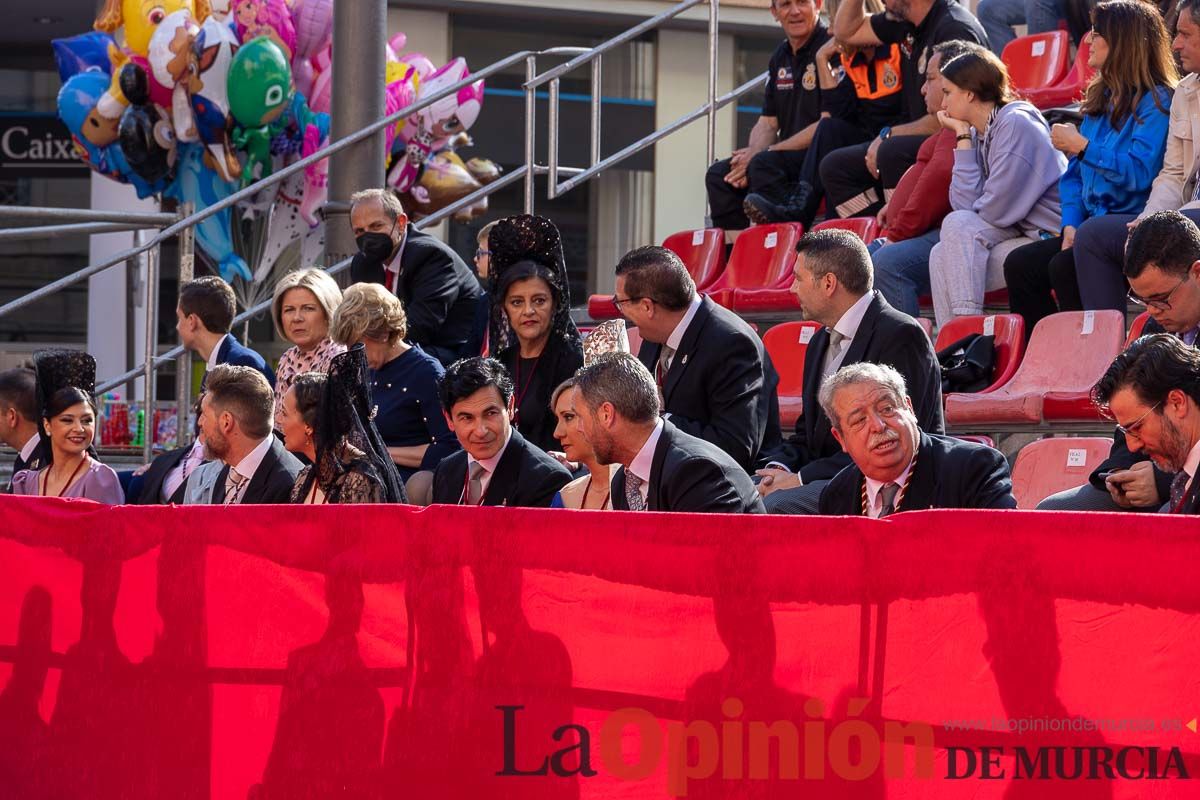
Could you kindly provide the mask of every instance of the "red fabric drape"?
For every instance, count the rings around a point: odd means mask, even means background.
[[[117,798],[472,797],[553,798],[761,797],[948,798],[1200,798],[1200,736],[1187,727],[1200,711],[1200,593],[1195,582],[1200,536],[1195,520],[1149,516],[940,511],[901,514],[886,520],[671,515],[454,507],[104,507],[85,501],[0,497],[0,788],[0,796]],[[1168,773],[1166,781],[1125,777],[1069,780],[1076,759],[1113,763],[1123,751],[1126,771]],[[900,761],[870,743],[908,724]],[[568,776],[505,776],[507,739],[509,772],[555,767]],[[915,745],[926,730],[933,746]]]

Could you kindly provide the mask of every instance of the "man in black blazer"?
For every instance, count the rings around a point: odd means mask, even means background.
[[[454,251],[441,241],[410,226],[399,200],[389,189],[368,189],[352,195],[350,217],[359,250],[351,264],[352,281],[382,283],[401,300],[408,319],[408,340],[416,344],[448,366],[461,356],[472,336],[477,306],[483,290],[474,274]]]
[[[862,515],[877,518],[901,511],[941,508],[1016,509],[1009,467],[1003,456],[993,448],[920,431],[902,376],[892,367],[861,362],[840,369],[823,383],[818,398],[832,425],[833,434],[852,462],[826,484],[819,500],[819,512],[824,515]]]
[[[728,454],[711,443],[685,433],[659,414],[661,410],[657,387],[647,367],[628,353],[610,353],[578,372],[571,400],[579,431],[589,441],[601,464],[621,463],[610,487],[613,509],[636,510],[728,513],[764,513],[763,505],[749,476]]]
[[[188,282],[180,287],[177,309],[177,329],[181,344],[204,362],[209,369],[220,364],[251,367],[262,373],[272,388],[276,380],[270,366],[260,354],[242,345],[230,332],[236,312],[236,298],[231,286],[217,276],[204,276]]]
[[[290,502],[292,489],[302,465],[272,433],[274,403],[272,391],[263,374],[251,367],[220,365],[209,371],[207,388],[201,404],[200,427],[208,454],[225,465],[215,483],[211,504],[278,504]]]
[[[614,301],[621,313],[638,328],[643,341],[638,356],[659,386],[666,418],[680,431],[713,443],[748,471],[753,468],[766,435],[773,403],[777,420],[778,399],[767,387],[767,357],[760,338],[741,318],[697,293],[690,274],[678,256],[665,248],[647,245],[627,253],[617,265]]]
[[[513,384],[503,366],[495,359],[475,357],[456,362],[446,372],[440,388],[441,403],[447,421],[463,448],[439,462],[433,477],[432,502],[446,504],[528,507],[549,507],[556,493],[573,478],[559,462],[522,437],[511,424],[513,405]]]
[[[931,341],[914,319],[892,308],[878,292],[872,291],[873,275],[870,257],[861,239],[849,232],[838,229],[806,233],[798,245],[792,290],[802,304],[804,317],[825,325],[813,335],[805,353],[802,415],[790,439],[770,443],[760,458],[759,487],[769,513],[816,513],[823,485],[851,462],[848,455],[840,447],[817,397],[822,380],[843,366],[865,361],[893,366],[903,377],[921,430],[936,434],[944,433],[940,368]]]
[[[37,406],[36,372],[31,368],[23,366],[0,372],[0,441],[18,452],[14,461],[12,475],[26,469],[40,469],[48,463],[48,443],[40,437],[38,429],[38,418],[40,411]],[[5,492],[11,493],[11,477]]]
[[[1094,401],[1106,409],[1124,434],[1130,452],[1144,454],[1161,470],[1174,473],[1164,511],[1175,514],[1200,514],[1200,481],[1195,479],[1200,469],[1200,381],[1200,351],[1168,333],[1140,337],[1117,357],[1093,389]]]

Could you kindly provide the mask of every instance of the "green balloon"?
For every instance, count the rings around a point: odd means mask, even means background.
[[[257,128],[271,123],[286,109],[292,98],[293,86],[289,62],[282,49],[268,37],[260,36],[240,46],[232,59],[227,78],[227,88],[231,115],[242,128]]]

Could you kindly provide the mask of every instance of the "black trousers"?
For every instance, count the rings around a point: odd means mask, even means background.
[[[881,143],[877,156],[877,163],[880,174],[878,180],[867,171],[865,157],[872,139],[863,143],[837,149],[827,155],[820,163],[820,174],[827,198],[827,216],[847,217],[873,215],[883,206],[885,193],[895,188],[904,172],[916,162],[918,149],[927,136],[893,136]]]
[[[1083,309],[1076,276],[1074,248],[1062,250],[1062,237],[1055,237],[1026,244],[1012,251],[1005,260],[1004,269],[1011,310],[1024,318],[1026,340],[1039,320],[1059,311],[1075,311]]]
[[[799,179],[806,151],[764,151],[752,157],[747,169],[748,189],[739,189],[724,181],[730,170],[730,158],[715,162],[708,170],[706,176],[706,186],[713,226],[727,230],[739,230],[749,227],[750,223],[743,210],[743,202],[749,191],[764,195],[774,202],[780,202],[786,199]]]
[[[820,202],[825,196],[825,189],[821,179],[820,165],[827,156],[840,149],[853,145],[870,142],[875,137],[859,126],[838,118],[828,117],[819,122],[808,150],[801,170],[800,179],[814,188],[809,198],[804,221],[807,226],[816,215]],[[827,209],[827,216],[833,216],[832,209]]]

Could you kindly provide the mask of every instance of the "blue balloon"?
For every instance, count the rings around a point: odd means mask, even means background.
[[[51,40],[61,79],[64,83],[74,75],[88,71],[97,71],[111,76],[112,68],[109,47],[116,47],[115,39],[110,34],[102,32],[89,32],[77,36]]]
[[[177,151],[176,180],[165,194],[182,202],[191,202],[197,211],[213,205],[238,190],[238,183],[223,181],[215,171],[204,165],[204,146],[199,143],[179,144]],[[227,208],[196,225],[196,242],[210,259],[214,261],[222,278],[229,283],[237,276],[251,282],[253,276],[246,262],[234,252],[232,237],[232,208]]]

